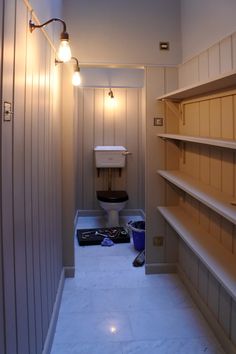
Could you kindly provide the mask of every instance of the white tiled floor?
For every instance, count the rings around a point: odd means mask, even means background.
[[[197,354],[204,353],[224,354],[208,326],[189,296],[177,275],[144,275],[144,267],[134,268],[132,262],[137,253],[132,244],[117,244],[111,247],[92,246],[80,247],[75,239],[76,271],[75,279],[66,279],[58,322],[51,354]],[[84,217],[79,220],[79,228],[102,227],[101,219]],[[125,224],[127,219],[122,219]]]

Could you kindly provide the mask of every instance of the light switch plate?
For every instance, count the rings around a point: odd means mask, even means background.
[[[4,121],[11,121],[12,115],[13,114],[12,109],[12,104],[10,102],[4,101]]]

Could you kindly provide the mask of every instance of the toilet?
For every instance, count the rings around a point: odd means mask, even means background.
[[[97,146],[94,148],[95,156],[95,164],[98,171],[98,176],[100,168],[106,169],[108,176],[108,189],[104,190],[96,191],[96,196],[99,203],[102,209],[106,211],[108,220],[107,227],[115,227],[119,226],[119,213],[125,206],[129,198],[127,192],[122,190],[112,190],[112,170],[115,168],[123,169],[125,167],[126,157],[128,153],[125,147],[121,146]]]

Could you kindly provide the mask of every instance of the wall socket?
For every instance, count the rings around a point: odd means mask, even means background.
[[[164,237],[162,236],[157,236],[153,237],[153,245],[159,247],[163,247],[164,243]]]
[[[153,120],[153,125],[156,126],[163,126],[164,125],[164,121],[163,117],[154,117]]]

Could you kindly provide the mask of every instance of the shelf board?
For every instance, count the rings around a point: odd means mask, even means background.
[[[235,140],[219,139],[204,137],[189,136],[176,134],[158,134],[158,138],[159,137],[166,139],[170,139],[174,140],[190,142],[207,145],[220,147],[232,149],[236,149],[236,142]]]
[[[195,220],[178,207],[158,207],[159,211],[166,220],[189,247],[200,259],[204,264],[236,301],[236,258],[228,251],[211,235],[201,226],[195,222]]]
[[[158,173],[164,178],[193,197],[231,222],[236,225],[236,206],[231,204],[233,199],[220,192],[209,186],[204,184],[193,178],[179,171],[167,171],[159,170]]]
[[[217,77],[212,80],[203,81],[196,83],[198,84],[190,85],[181,89],[176,90],[169,93],[161,96],[156,99],[160,100],[166,100],[168,99],[176,101],[180,101],[187,98],[196,97],[201,95],[213,93],[217,91],[229,89],[232,89],[236,87],[235,83],[236,81],[236,71],[232,71],[232,72],[221,75]]]

